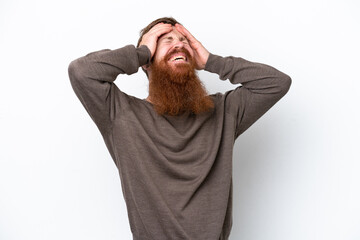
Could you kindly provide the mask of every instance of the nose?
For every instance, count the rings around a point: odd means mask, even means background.
[[[184,47],[184,43],[182,41],[178,40],[176,40],[176,42],[174,44],[174,48],[180,49]]]

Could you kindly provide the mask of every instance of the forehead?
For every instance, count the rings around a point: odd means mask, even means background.
[[[174,26],[172,28],[174,29],[170,32],[163,35],[159,38],[159,40],[164,38],[171,37],[181,39],[186,39],[184,35],[183,35],[179,32],[178,32]]]

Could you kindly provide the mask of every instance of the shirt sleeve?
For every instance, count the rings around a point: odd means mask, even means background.
[[[225,107],[225,111],[236,119],[236,126],[235,139],[252,125],[257,120],[288,92],[292,81],[290,77],[284,73],[268,65],[259,63],[251,62],[239,57],[223,57],[212,54],[210,54],[209,58],[204,69],[210,72],[218,74],[220,79],[223,80],[229,79],[231,83],[236,84],[242,84],[242,85],[233,90],[229,91],[224,94]]]
[[[145,45],[137,48],[133,45],[128,45],[124,47],[114,50],[106,49],[90,53],[71,62],[68,68],[68,73],[73,90],[88,113],[98,127],[101,133],[106,133],[111,130],[113,121],[118,107],[116,104],[120,104],[114,99],[124,97],[125,93],[121,92],[114,83],[119,74],[132,74],[137,72],[140,66],[147,64],[150,60],[151,52]]]

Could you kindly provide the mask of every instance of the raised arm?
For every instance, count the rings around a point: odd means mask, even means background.
[[[221,80],[229,79],[232,84],[242,83],[242,85],[233,90],[229,91],[225,93],[225,103],[226,111],[235,117],[237,122],[237,126],[235,136],[237,137],[253,124],[258,119],[288,92],[291,84],[291,78],[284,73],[268,65],[259,63],[251,62],[239,57],[223,57],[212,54],[211,53],[204,69],[210,72],[218,74]]]
[[[111,128],[113,119],[118,106],[115,106],[116,102],[115,99],[116,95],[124,98],[124,93],[121,92],[114,83],[113,83],[119,74],[127,74],[129,75],[137,72],[139,67],[150,62],[150,51],[146,46],[142,46],[136,49],[133,45],[129,45],[115,50],[108,50],[108,49],[90,53],[71,62],[68,69],[69,76],[71,84],[75,93],[101,132],[102,133],[108,132]]]
[[[68,69],[71,84],[77,96],[103,135],[111,130],[113,121],[117,111],[121,111],[121,103],[127,100],[127,95],[119,90],[115,84],[113,83],[119,74],[132,74],[137,72],[139,67],[148,65],[156,49],[158,37],[172,30],[172,25],[161,23],[155,26],[147,33],[142,38],[142,42],[138,48],[132,45],[130,45],[114,50],[107,49],[90,53],[71,62]]]
[[[291,84],[291,78],[287,75],[272,67],[267,65],[248,61],[242,58],[230,57],[226,58],[209,53],[201,43],[182,25],[176,24],[177,30],[183,34],[188,40],[195,53],[195,57],[197,64],[197,69],[203,69],[210,72],[218,74],[221,80],[229,79],[232,84],[242,83],[242,86],[230,91],[225,94],[225,105],[226,111],[236,119],[237,124],[235,136],[237,137],[248,128],[268,110],[280,99],[286,94]]]

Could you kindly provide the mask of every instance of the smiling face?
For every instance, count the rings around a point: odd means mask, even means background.
[[[152,102],[157,113],[161,114],[178,115],[185,112],[189,112],[197,114],[209,111],[214,107],[212,99],[208,94],[204,86],[198,77],[196,72],[193,49],[191,48],[187,39],[173,27],[172,31],[163,35],[158,38],[156,50],[150,64],[146,68],[149,81],[149,94],[148,101]]]
[[[173,27],[173,31],[169,32],[170,33],[165,34],[158,39],[157,46],[153,61],[158,63],[164,59],[168,66],[170,66],[175,71],[179,65],[184,64],[191,64],[191,60],[194,54],[192,49],[189,44],[187,39]]]

